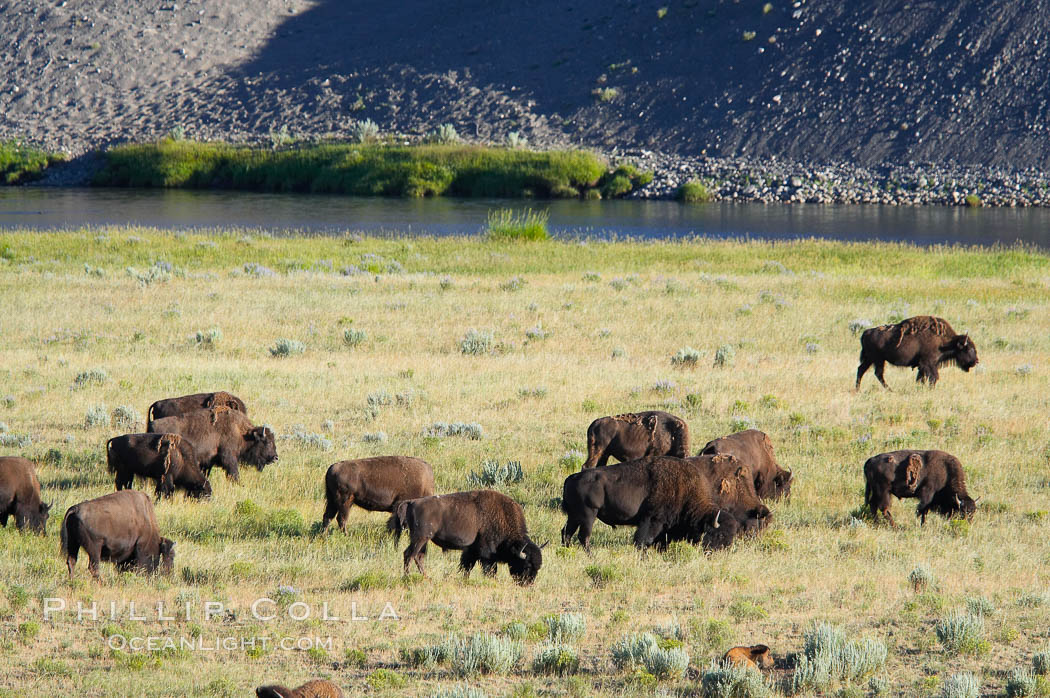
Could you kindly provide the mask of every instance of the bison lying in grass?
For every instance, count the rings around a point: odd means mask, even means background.
[[[700,455],[713,455],[722,454],[734,456],[751,469],[754,479],[754,489],[761,499],[777,499],[789,497],[792,481],[792,473],[781,468],[775,460],[771,441],[765,433],[758,430],[750,429],[710,441],[701,450]]]
[[[687,540],[712,550],[727,547],[738,534],[763,528],[771,514],[754,492],[753,479],[749,469],[731,456],[695,456],[687,460],[669,457],[646,458],[597,469],[585,470],[568,476],[563,485],[562,509],[568,518],[561,534],[563,545],[569,545],[577,531],[580,542],[589,550],[591,533],[595,518],[613,526],[626,525],[636,526],[635,546],[644,549],[658,542],[662,544],[674,540]]]
[[[44,535],[51,505],[41,502],[40,485],[33,464],[29,460],[19,457],[0,457],[0,525],[6,526],[9,517],[14,516],[15,526],[20,530],[27,529]]]
[[[434,495],[434,478],[431,466],[421,459],[403,456],[387,456],[341,461],[333,464],[328,468],[325,478],[326,506],[320,531],[326,530],[332,519],[337,517],[339,528],[344,531],[350,507],[355,504],[368,511],[383,511],[392,512],[399,502]]]
[[[399,503],[387,526],[398,537],[406,527],[410,533],[410,542],[404,553],[404,570],[407,575],[410,563],[414,561],[420,573],[425,575],[423,561],[428,543],[432,542],[444,550],[461,550],[460,566],[467,575],[479,561],[483,572],[490,575],[496,574],[498,563],[506,564],[512,577],[520,584],[527,585],[534,581],[542,564],[541,546],[536,545],[528,535],[522,507],[505,495],[491,490],[478,490],[420,498]]]
[[[214,465],[224,469],[229,477],[236,482],[239,478],[239,461],[254,466],[260,470],[278,459],[273,431],[263,426],[255,427],[243,413],[226,407],[216,407],[150,421],[148,431],[154,433],[176,433],[189,440],[196,446],[197,460],[206,477]]]
[[[663,411],[649,411],[638,413],[630,413],[596,419],[589,426],[587,432],[588,455],[583,468],[606,465],[611,456],[622,462],[639,458],[668,455],[676,457],[687,457],[689,449],[689,432],[687,424],[680,418]]]
[[[157,496],[171,496],[176,489],[182,489],[190,496],[198,498],[211,496],[211,485],[198,466],[196,449],[193,443],[177,434],[165,434],[145,433],[119,436],[109,440],[107,444],[107,464],[109,472],[115,474],[115,485],[117,490],[130,489],[136,476],[154,481]]]
[[[256,698],[343,698],[344,694],[337,685],[325,680],[315,679],[306,682],[293,690],[280,685],[259,686],[256,690]]]
[[[71,581],[81,547],[89,555],[89,570],[95,579],[99,580],[99,561],[112,561],[120,571],[132,569],[149,574],[159,569],[164,575],[171,572],[174,556],[174,544],[170,539],[160,536],[153,506],[149,498],[141,491],[123,490],[77,504],[67,510],[61,526],[61,550],[65,555]]]
[[[869,458],[864,464],[865,486],[865,503],[873,515],[881,513],[895,526],[890,510],[891,494],[899,498],[915,498],[919,500],[916,513],[923,524],[930,509],[946,517],[972,518],[976,510],[976,503],[967,492],[962,464],[953,455],[937,450],[900,450],[881,454]]]
[[[725,653],[722,659],[723,663],[729,663],[742,668],[751,668],[757,670],[767,670],[773,668],[774,661],[768,646],[762,644],[751,646],[741,646],[733,647]]]
[[[220,392],[201,393],[172,398],[168,398],[156,401],[148,409],[147,418],[148,422],[159,419],[204,409],[223,406],[247,414],[245,403],[238,397],[227,392],[219,391]]]
[[[928,382],[931,387],[937,383],[939,376],[938,368],[943,365],[953,363],[966,372],[978,364],[977,352],[973,341],[966,335],[958,335],[944,319],[931,316],[916,316],[892,325],[885,325],[865,330],[861,336],[860,364],[857,371],[856,386],[858,390],[863,376],[870,367],[874,365],[875,376],[884,387],[888,388],[883,375],[885,363],[918,369],[916,380],[921,383]]]

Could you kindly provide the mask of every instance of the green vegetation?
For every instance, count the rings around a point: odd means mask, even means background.
[[[678,187],[676,198],[685,203],[704,203],[710,201],[711,197],[706,185],[701,181],[693,179],[687,181]]]
[[[40,177],[48,166],[65,160],[65,155],[58,153],[50,153],[16,141],[0,141],[0,184],[14,185],[24,183]]]
[[[535,211],[530,208],[523,211],[515,212],[510,209],[502,208],[488,212],[487,233],[491,240],[523,240],[528,241],[545,240],[549,238],[548,228],[549,210]]]
[[[362,125],[357,136],[363,143],[304,145],[287,149],[271,149],[166,139],[152,144],[116,146],[105,152],[105,166],[95,178],[95,184],[105,186],[242,189],[260,191],[332,193],[371,196],[399,196],[538,197],[551,198],[578,197],[595,185],[607,169],[597,156],[583,151],[538,152],[519,149],[456,145],[452,127],[439,129],[432,137],[433,144],[413,146],[380,145],[371,142],[377,136],[368,125]]]

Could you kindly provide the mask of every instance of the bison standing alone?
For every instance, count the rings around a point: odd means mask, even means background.
[[[202,409],[208,409],[221,406],[228,407],[247,415],[247,411],[244,401],[228,392],[220,391],[219,392],[201,393],[159,400],[150,405],[147,414],[147,421],[151,422],[156,419],[182,414]]]
[[[149,423],[148,431],[154,433],[176,433],[188,439],[196,446],[197,461],[206,477],[214,465],[224,469],[229,477],[236,482],[239,478],[238,461],[254,466],[260,471],[267,465],[278,460],[273,431],[263,426],[254,426],[242,412],[225,407],[215,407],[208,410],[199,410],[179,415],[153,420]]]
[[[622,462],[644,457],[669,456],[683,458],[689,455],[689,432],[687,424],[681,419],[662,410],[602,417],[593,421],[587,429],[588,456],[582,468],[606,465],[610,456]]]
[[[342,461],[333,464],[328,468],[325,478],[326,505],[321,530],[326,530],[332,519],[337,517],[339,528],[344,531],[350,507],[355,504],[368,511],[393,511],[395,506],[402,501],[434,495],[434,478],[431,466],[419,458],[400,456],[386,456]]]
[[[704,446],[699,455],[712,455],[721,454],[732,455],[750,468],[754,478],[754,485],[757,495],[763,499],[777,499],[789,497],[792,481],[792,473],[781,468],[775,460],[771,441],[766,433],[753,429],[749,429],[710,441]]]
[[[111,561],[122,571],[134,568],[140,572],[151,573],[159,569],[165,574],[171,573],[174,556],[174,541],[160,536],[152,502],[143,492],[135,490],[123,490],[77,504],[67,510],[61,526],[61,550],[65,555],[71,581],[81,547],[89,556],[89,570],[96,581],[100,580],[99,561]]]
[[[16,527],[20,530],[27,528],[33,532],[44,534],[49,513],[50,505],[42,502],[40,496],[40,485],[32,462],[22,457],[0,457],[0,525],[6,526],[9,517],[14,516]]]
[[[135,475],[155,482],[156,496],[171,496],[176,488],[182,489],[192,497],[207,497],[211,495],[211,486],[198,466],[196,448],[193,443],[177,434],[164,434],[147,433],[122,435],[109,440],[107,444],[107,463],[109,472],[114,473],[116,490],[131,489]]]
[[[861,336],[860,364],[857,371],[856,388],[859,389],[861,379],[868,369],[874,365],[875,376],[884,387],[888,388],[883,376],[885,363],[919,369],[916,380],[934,386],[939,378],[938,367],[953,362],[966,372],[978,364],[977,352],[973,341],[966,335],[958,335],[944,319],[931,316],[916,316],[893,325],[885,325],[865,330]]]
[[[880,454],[870,458],[864,463],[865,487],[865,502],[872,514],[881,513],[895,526],[890,510],[891,494],[899,498],[919,498],[916,514],[924,524],[927,513],[932,509],[946,517],[959,516],[970,520],[976,511],[976,502],[967,493],[964,471],[959,460],[950,454],[937,450],[902,450]]]
[[[496,574],[498,563],[506,564],[512,577],[521,585],[533,583],[542,564],[541,546],[536,545],[528,535],[522,507],[504,494],[490,490],[478,490],[419,498],[398,503],[387,526],[398,538],[405,527],[410,531],[410,542],[404,553],[404,570],[407,575],[410,563],[414,560],[420,573],[425,575],[423,564],[427,543],[432,542],[443,550],[461,550],[460,566],[467,575],[479,561],[484,574]]]

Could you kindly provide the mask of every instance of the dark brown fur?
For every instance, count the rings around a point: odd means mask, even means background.
[[[261,686],[256,689],[257,698],[343,698],[344,694],[336,684],[325,680],[315,679],[307,682],[294,689],[278,685]]]
[[[247,415],[247,410],[244,402],[236,396],[224,391],[200,393],[172,398],[168,398],[156,401],[148,409],[147,422],[163,418],[214,407],[224,406],[241,412]],[[148,426],[148,431],[154,431]]]
[[[28,529],[39,534],[45,534],[50,505],[42,502],[40,492],[40,486],[33,463],[22,457],[0,457],[0,525],[6,526],[9,516],[14,517],[16,527],[20,530]]]
[[[648,411],[639,413],[630,413],[596,419],[589,426],[587,432],[588,457],[583,467],[606,466],[609,458],[613,457],[622,462],[639,458],[668,455],[681,458],[689,455],[689,430],[684,420],[663,411]]]
[[[975,345],[968,336],[957,334],[944,319],[931,316],[917,316],[893,325],[885,325],[865,330],[861,337],[861,351],[856,383],[858,390],[863,376],[870,367],[874,365],[876,377],[883,386],[888,388],[883,375],[885,364],[918,368],[916,380],[934,386],[939,378],[939,367],[949,363],[954,363],[967,372],[979,363]]]
[[[322,523],[322,531],[326,530],[332,519],[337,518],[340,529],[345,530],[349,509],[354,504],[368,511],[391,511],[401,501],[434,495],[434,478],[431,466],[421,459],[403,456],[386,456],[342,461],[333,464],[328,468],[325,477],[326,506]]]
[[[177,488],[194,497],[206,497],[211,495],[210,484],[199,467],[195,445],[191,441],[176,434],[147,434],[129,434],[113,438],[107,444],[107,458],[108,470],[115,475],[116,490],[131,489],[135,476],[154,481],[157,496],[171,496]]]
[[[967,492],[963,467],[956,457],[942,451],[901,450],[872,456],[864,463],[865,487],[865,502],[872,514],[882,514],[895,527],[890,511],[890,494],[899,498],[915,498],[919,500],[916,514],[924,524],[927,513],[932,510],[946,517],[956,516],[971,519],[976,509],[976,503]]]
[[[143,492],[134,490],[123,490],[77,504],[67,510],[61,527],[61,550],[65,555],[71,581],[80,548],[84,549],[89,557],[89,571],[98,582],[100,561],[113,561],[119,570],[134,569],[148,574],[158,570],[167,575],[171,572],[174,556],[174,542],[160,536],[152,502]]]
[[[479,561],[485,574],[495,575],[498,563],[507,564],[511,575],[519,584],[527,585],[533,582],[542,564],[541,548],[529,538],[522,507],[504,494],[490,490],[478,490],[420,498],[399,503],[387,526],[398,537],[406,527],[410,533],[410,542],[404,553],[404,570],[407,575],[410,563],[414,561],[421,574],[425,574],[423,563],[427,543],[432,542],[443,550],[462,550],[460,565],[467,576]]]
[[[768,647],[764,645],[755,645],[753,646],[742,646],[734,647],[727,651],[723,657],[723,662],[733,664],[745,668],[749,667],[758,670],[767,670],[773,668],[774,662]]]
[[[701,450],[700,455],[728,454],[734,456],[750,467],[754,478],[755,492],[763,499],[789,498],[792,481],[792,473],[781,468],[775,460],[771,441],[765,433],[758,430],[750,429],[710,441]]]
[[[218,466],[224,469],[229,477],[235,481],[239,479],[239,462],[254,466],[260,471],[267,465],[278,460],[273,432],[264,426],[257,427],[241,412],[225,407],[216,407],[208,410],[201,410],[150,421],[150,431],[154,433],[176,433],[190,440],[196,447],[197,462],[205,476],[210,475],[211,467]]]

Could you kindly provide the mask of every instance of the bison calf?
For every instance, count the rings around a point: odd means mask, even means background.
[[[112,493],[74,505],[67,510],[61,526],[61,550],[65,555],[71,581],[81,547],[89,555],[89,572],[99,582],[99,561],[112,561],[120,571],[131,569],[146,573],[157,571],[168,574],[172,571],[174,556],[174,541],[160,536],[152,503],[144,493],[134,490],[125,490]]]
[[[587,432],[588,455],[583,467],[605,466],[611,456],[622,462],[645,457],[653,457],[666,455],[683,458],[689,454],[689,432],[687,424],[680,418],[663,411],[648,411],[639,413],[630,413],[596,419],[589,426]]]
[[[254,466],[260,470],[278,459],[273,431],[266,427],[253,425],[243,413],[226,407],[215,407],[207,410],[200,410],[154,420],[149,423],[148,431],[152,433],[176,433],[188,439],[196,446],[196,459],[205,476],[210,475],[211,468],[217,465],[225,470],[228,476],[236,482],[239,478],[239,461]]]
[[[939,376],[938,367],[952,362],[967,373],[979,362],[974,343],[967,335],[958,335],[944,319],[931,316],[916,316],[892,325],[885,325],[865,330],[861,336],[861,352],[855,387],[859,389],[862,377],[873,364],[875,376],[884,387],[888,388],[883,375],[885,363],[918,369],[916,380],[920,382],[928,382],[931,387],[937,383]]]
[[[332,464],[328,469],[325,478],[326,505],[321,528],[323,533],[333,518],[337,518],[340,529],[344,531],[350,507],[355,504],[368,511],[383,511],[392,512],[395,506],[402,501],[434,495],[434,479],[431,465],[418,458],[399,456],[386,456],[343,461]]]
[[[757,670],[767,670],[775,665],[768,646],[763,645],[733,647],[724,654],[722,663],[730,663],[743,668],[753,668]]]
[[[115,474],[116,490],[131,489],[135,475],[155,482],[156,496],[171,496],[176,488],[182,489],[190,496],[198,498],[211,496],[210,484],[198,466],[195,445],[177,434],[129,434],[112,438],[107,444],[107,463],[109,472]]]
[[[245,403],[238,397],[227,392],[219,391],[220,392],[201,393],[159,400],[150,405],[147,414],[147,421],[152,422],[153,420],[199,410],[222,406],[247,414]]]
[[[919,500],[916,513],[923,524],[930,509],[948,518],[958,516],[968,519],[972,518],[976,510],[976,502],[967,493],[963,468],[957,458],[945,452],[937,450],[901,450],[872,456],[864,463],[865,487],[865,502],[872,514],[882,513],[892,525],[896,526],[890,513],[891,495],[901,498],[915,498]]]
[[[294,689],[278,685],[261,686],[256,689],[256,698],[343,698],[343,691],[335,684],[326,680],[316,679],[307,682]]]
[[[29,460],[19,457],[0,457],[0,525],[6,526],[9,516],[14,516],[15,526],[20,530],[27,529],[44,535],[51,505],[41,502],[40,485],[33,464]]]
[[[398,503],[387,526],[398,538],[405,527],[410,531],[410,542],[404,553],[404,570],[407,575],[410,563],[414,561],[420,573],[425,575],[423,560],[428,542],[432,542],[443,550],[461,550],[460,566],[467,575],[479,561],[484,574],[496,574],[498,563],[506,564],[512,577],[520,584],[527,585],[534,581],[542,564],[541,548],[529,538],[522,507],[505,495],[491,490],[479,490],[419,498]]]
[[[757,495],[763,499],[789,498],[792,481],[792,473],[781,468],[775,460],[771,441],[765,433],[758,430],[750,429],[710,441],[701,450],[700,455],[732,455],[750,468],[754,479],[754,487]]]

